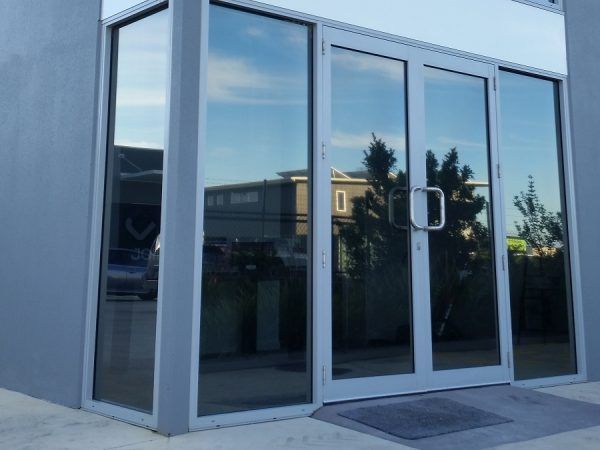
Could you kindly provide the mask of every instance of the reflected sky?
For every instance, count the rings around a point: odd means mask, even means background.
[[[426,136],[426,146],[428,150],[432,150],[440,163],[451,148],[456,147],[459,154],[461,165],[469,165],[474,173],[472,181],[488,183],[488,152],[487,117],[486,84],[485,79],[433,68],[425,67],[425,95],[427,131]]]
[[[331,160],[333,167],[344,172],[363,170],[364,152],[372,141],[372,133],[374,133],[396,151],[397,169],[406,170],[406,105],[405,62],[334,47],[332,51],[332,145]]]
[[[559,175],[559,159],[556,108],[556,94],[554,82],[542,79],[501,71],[500,76],[500,129],[501,145],[500,150],[504,168],[503,172],[507,214],[507,226],[509,234],[516,235],[515,222],[522,222],[522,216],[513,203],[514,196],[528,189],[528,175],[533,176],[540,199],[549,212],[559,212],[561,208],[561,197]]]
[[[167,83],[168,45],[169,39],[167,10],[164,10],[119,29],[118,34],[119,38],[115,136],[115,145],[162,149],[164,148],[165,117],[165,103]]]
[[[244,12],[211,4],[210,15],[207,136],[206,185],[210,186],[277,178],[276,172],[308,168],[309,122],[310,67],[309,63],[310,33],[307,26]]]

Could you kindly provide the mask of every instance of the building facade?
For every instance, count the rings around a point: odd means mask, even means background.
[[[0,7],[0,64],[4,79],[0,86],[0,163],[1,247],[0,386],[147,427],[168,435],[214,427],[310,415],[323,403],[503,383],[527,387],[600,380],[600,335],[594,326],[600,315],[595,259],[600,244],[594,227],[600,220],[594,196],[600,159],[595,149],[600,113],[593,78],[600,56],[596,38],[600,7],[594,0],[476,0],[440,1],[278,0],[111,0],[47,2],[7,0]]]

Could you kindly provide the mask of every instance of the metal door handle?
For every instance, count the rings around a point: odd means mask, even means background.
[[[417,230],[428,231],[440,231],[444,229],[446,224],[445,201],[445,195],[441,188],[435,187],[425,187],[415,186],[411,188],[409,201],[410,205],[410,217],[411,225]],[[414,194],[421,191],[427,193],[429,192],[436,193],[440,201],[440,221],[439,225],[429,225],[423,226],[418,224],[415,217],[414,203]]]
[[[418,224],[415,217],[415,212],[414,205],[415,203],[414,198],[414,194],[419,191],[423,190],[423,188],[418,186],[413,186],[410,191],[409,199],[410,217],[410,222],[414,229],[419,230],[425,230],[425,227]]]
[[[445,195],[442,189],[435,187],[427,187],[422,189],[422,190],[426,192],[430,192],[438,194],[438,196],[440,203],[440,221],[439,225],[434,225],[436,226],[429,225],[425,227],[425,231],[442,231],[445,227],[446,223],[445,202]]]
[[[403,230],[407,230],[407,227],[402,225],[397,224],[395,220],[395,210],[394,197],[397,192],[402,191],[407,191],[406,187],[397,186],[393,188],[389,191],[388,198],[388,214],[389,222],[391,226],[397,229]]]

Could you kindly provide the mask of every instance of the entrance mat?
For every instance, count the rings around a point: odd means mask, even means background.
[[[445,398],[431,397],[406,402],[354,409],[338,413],[340,415],[398,437],[413,440],[461,431],[511,422],[513,420],[492,413]]]
[[[313,414],[313,418],[404,445],[408,447],[425,450],[476,450],[499,446],[505,444],[526,441],[565,432],[600,426],[600,405],[564,398],[533,390],[502,385],[448,391],[337,403],[326,405]],[[347,417],[352,410],[403,404],[430,398],[446,399],[512,420],[508,422],[416,439],[403,438],[378,429]],[[410,418],[402,420],[415,420]]]

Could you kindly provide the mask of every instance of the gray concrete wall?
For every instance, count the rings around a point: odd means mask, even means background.
[[[578,221],[584,320],[589,379],[600,380],[600,294],[600,278],[597,273],[600,262],[600,199],[599,195],[600,183],[600,92],[598,85],[600,73],[600,2],[596,0],[566,0],[567,41],[569,72],[570,104]]]
[[[0,386],[71,406],[80,406],[90,220],[92,159],[95,122],[95,90],[100,0],[1,0],[0,5]]]

